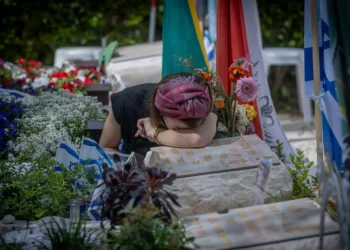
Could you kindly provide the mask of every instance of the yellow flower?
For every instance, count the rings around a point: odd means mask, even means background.
[[[257,116],[257,113],[252,105],[246,104],[243,105],[243,106],[246,110],[246,114],[248,119],[251,121]]]

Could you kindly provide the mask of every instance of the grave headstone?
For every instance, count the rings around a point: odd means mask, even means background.
[[[284,198],[288,196],[292,189],[292,181],[289,173],[284,165],[265,143],[256,135],[245,136],[214,140],[210,146],[200,149],[184,149],[165,147],[160,147],[152,148],[152,151],[157,152],[161,159],[161,166],[162,170],[176,173],[178,177],[171,188],[179,197],[179,201],[182,206],[181,208],[176,208],[178,215],[181,217],[190,215],[224,211],[233,208],[249,206],[254,193],[254,187],[256,182],[257,168],[260,162],[263,158],[268,160],[272,165],[266,190],[265,196],[261,198],[261,202],[268,202],[270,195],[276,198]]]

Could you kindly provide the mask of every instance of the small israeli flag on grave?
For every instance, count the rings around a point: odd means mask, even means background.
[[[72,170],[72,169],[79,161],[79,156],[78,152],[74,146],[69,143],[65,142],[61,139],[59,143],[55,158],[55,160],[59,163],[64,165],[68,170]],[[61,167],[57,166],[56,165],[55,170],[55,171],[60,172],[62,171]]]
[[[102,166],[103,163],[107,163],[108,167],[113,167],[112,161],[110,159],[98,143],[91,139],[84,137],[83,138],[80,151],[80,161],[79,159],[80,164],[84,164],[88,168],[94,167],[96,170],[97,188],[95,188],[88,210],[88,215],[91,220],[101,220],[100,212],[101,206],[100,197],[104,189],[104,185],[99,185],[103,183],[102,176],[103,171]]]
[[[102,164],[105,163],[110,167],[114,166],[113,165],[111,160],[98,143],[91,139],[84,136],[82,142],[81,146],[80,151],[79,163],[86,166],[88,168],[94,167],[96,171],[96,179],[98,180],[102,179],[102,172],[103,174]]]

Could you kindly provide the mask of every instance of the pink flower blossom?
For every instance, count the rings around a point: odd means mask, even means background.
[[[246,102],[254,101],[255,100],[257,96],[258,86],[255,80],[251,77],[242,77],[244,78],[240,78],[237,82],[235,90],[237,96],[241,101]]]
[[[251,58],[250,54],[246,54],[246,56],[235,60],[233,61],[233,65],[237,66],[241,66],[244,70],[249,71],[252,64]]]

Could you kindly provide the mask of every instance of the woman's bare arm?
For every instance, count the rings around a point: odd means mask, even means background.
[[[216,133],[217,115],[211,112],[204,120],[202,124],[196,128],[190,129],[169,130],[161,131],[158,135],[158,141],[163,145],[172,147],[189,148],[198,148],[208,146],[212,141]]]
[[[117,149],[121,141],[121,130],[120,126],[113,116],[113,112],[110,112],[105,122],[102,134],[99,143],[101,147],[108,151],[118,152]]]

